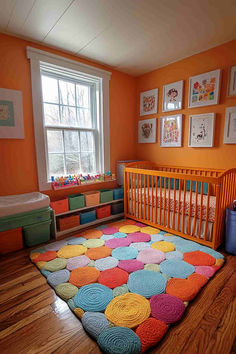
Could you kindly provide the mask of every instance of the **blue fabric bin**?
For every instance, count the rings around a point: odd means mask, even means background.
[[[236,211],[232,209],[232,207],[226,209],[226,251],[234,255],[236,255]]]
[[[124,188],[120,187],[122,188],[119,188],[113,189],[113,198],[114,200],[123,199],[124,197]]]
[[[92,222],[96,220],[96,211],[94,210],[90,210],[92,211],[85,212],[81,212],[80,215],[80,224],[83,225],[81,224],[86,224]]]

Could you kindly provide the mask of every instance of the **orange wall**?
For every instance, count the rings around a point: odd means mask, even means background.
[[[236,97],[227,98],[227,88],[230,66],[236,65],[236,40],[227,43],[204,52],[200,53],[141,76],[137,80],[137,119],[144,119],[157,117],[157,144],[137,144],[137,157],[141,159],[148,160],[162,164],[199,167],[229,168],[236,167],[236,144],[232,145],[227,145],[223,144],[224,127],[225,119],[225,108],[231,106],[236,106]],[[189,77],[206,72],[211,71],[216,69],[222,69],[222,75],[219,104],[212,106],[188,109],[188,99]],[[188,116],[191,114],[209,113],[210,111],[216,113],[215,130],[215,139],[213,148],[192,148],[188,147]],[[176,114],[183,113],[183,147],[179,148],[160,148],[160,117],[170,115]],[[162,113],[162,99],[163,85],[171,83],[180,80],[184,80],[183,109],[166,113]],[[139,117],[139,96],[140,92],[152,89],[159,88],[158,113],[154,115]]]
[[[17,194],[30,192],[38,190],[36,158],[33,124],[32,100],[31,87],[30,64],[26,57],[26,45],[31,46],[60,55],[75,60],[96,66],[112,72],[110,83],[110,130],[111,170],[115,172],[116,161],[122,159],[131,159],[135,157],[135,137],[134,130],[136,115],[136,94],[135,78],[102,65],[96,64],[58,50],[53,49],[0,33],[0,87],[12,89],[21,90],[23,94],[23,111],[24,119],[25,139],[21,140],[9,139],[0,139],[0,195]],[[66,194],[76,193],[78,189],[74,188],[65,191],[55,192],[49,192],[50,196],[54,199],[62,196]],[[95,187],[101,189],[101,183]]]

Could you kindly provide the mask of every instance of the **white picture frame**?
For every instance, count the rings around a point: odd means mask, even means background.
[[[138,124],[138,143],[156,143],[156,118],[152,118],[154,119],[150,119],[140,120]]]
[[[183,91],[183,80],[172,83],[163,86],[163,92],[162,107],[162,111],[165,112],[173,111],[182,109]]]
[[[228,96],[236,96],[236,66],[232,66],[230,69],[229,81],[228,90]]]
[[[230,107],[226,108],[225,120],[224,135],[224,144],[236,144],[236,106],[232,106],[234,107]]]
[[[22,92],[17,90],[8,89],[0,88],[0,139],[24,139],[24,125],[23,118],[22,97]]]
[[[155,114],[157,113],[158,101],[158,88],[147,91],[141,92],[140,95],[140,116]]]
[[[215,113],[205,113],[207,114],[191,115],[189,117],[189,131],[188,146],[191,147],[213,147],[214,143],[215,118]]]
[[[191,77],[189,79],[189,89],[188,104],[188,108],[192,108],[213,105],[218,104],[219,100],[220,84],[221,69],[216,70],[212,71]]]
[[[165,116],[160,118],[160,147],[181,147],[182,145],[182,114],[176,114],[178,115]]]

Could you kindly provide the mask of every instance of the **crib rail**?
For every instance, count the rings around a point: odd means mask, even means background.
[[[129,164],[125,169],[124,183],[125,195],[124,199],[125,205],[125,215],[130,218],[155,226],[163,230],[177,234],[184,237],[214,248],[218,247],[222,240],[223,223],[224,217],[223,213],[226,207],[231,201],[236,192],[236,168],[230,171],[176,167],[160,166],[144,161]],[[211,204],[213,200],[215,204],[215,208],[211,209]],[[209,226],[214,227],[209,232]],[[212,216],[213,210],[215,214]]]

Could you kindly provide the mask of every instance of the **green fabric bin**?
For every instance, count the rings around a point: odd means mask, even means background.
[[[74,195],[69,195],[68,197],[69,205],[69,209],[72,210],[82,208],[85,206],[85,199],[83,194],[72,194]]]
[[[113,190],[107,189],[104,189],[100,190],[100,203],[104,203],[109,202],[113,200]]]
[[[30,212],[21,213],[4,217],[0,218],[0,232],[8,230],[26,226],[37,223],[38,223],[51,220],[51,210],[50,206],[45,208],[37,209]]]
[[[29,247],[37,245],[46,242],[50,240],[50,230],[51,220],[47,220],[49,221],[46,221],[29,225],[23,227],[23,236],[25,244]]]

